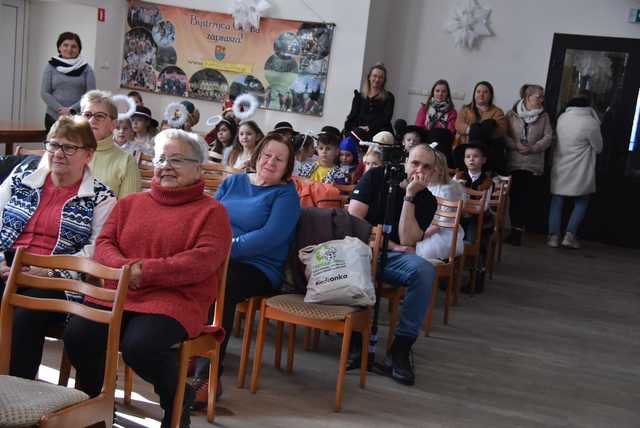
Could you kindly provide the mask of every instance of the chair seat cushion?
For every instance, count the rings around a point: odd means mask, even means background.
[[[304,296],[299,294],[283,294],[267,299],[267,306],[293,315],[312,319],[325,320],[344,320],[348,314],[359,311],[362,308],[357,307],[337,305],[331,305],[307,303],[304,302]]]
[[[39,381],[34,381],[6,375],[0,375],[0,427],[25,427],[37,424],[42,416],[70,406],[77,403],[89,399],[88,395],[81,391]]]

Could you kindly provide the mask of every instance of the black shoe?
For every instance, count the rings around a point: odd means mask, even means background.
[[[390,372],[392,378],[399,383],[410,386],[415,384],[415,376],[413,366],[411,348],[416,339],[405,336],[396,336],[390,350],[385,359],[384,364],[387,371]]]
[[[359,369],[361,366],[362,339],[362,334],[355,332],[352,335],[350,343],[349,352],[346,370],[352,370]]]
[[[187,384],[186,383],[185,388],[182,412],[180,423],[180,428],[190,428],[190,420],[191,412],[195,398],[195,391],[191,385]],[[161,424],[161,428],[170,428],[171,424],[172,409],[173,403],[171,403],[169,410],[165,410],[165,414]]]

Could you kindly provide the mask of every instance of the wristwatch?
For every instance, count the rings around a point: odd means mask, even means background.
[[[404,201],[412,203],[415,203],[415,196],[405,195],[404,197]]]

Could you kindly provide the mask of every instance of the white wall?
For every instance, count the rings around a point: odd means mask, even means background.
[[[96,42],[97,12],[95,7],[77,4],[46,1],[31,1],[28,10],[27,25],[28,31],[27,56],[27,74],[25,108],[23,118],[26,123],[43,124],[46,107],[40,96],[42,74],[46,64],[52,56],[57,55],[56,44],[58,35],[65,31],[71,31],[79,34],[83,45],[81,54],[94,69],[94,59]]]
[[[450,8],[456,2],[440,0],[404,0],[389,10],[388,37],[384,61],[390,69],[392,90],[396,97],[395,117],[401,117],[413,122],[420,101],[424,101],[424,96],[408,95],[408,89],[413,87],[429,90],[434,81],[440,78],[448,79],[453,92],[465,92],[465,103],[469,102],[474,84],[481,80],[488,80],[495,86],[496,104],[505,109],[511,108],[520,87],[524,82],[545,84],[554,33],[565,33],[617,37],[640,38],[640,24],[627,23],[625,18],[630,8],[640,8],[640,0],[539,0],[533,1],[515,0],[477,0],[480,4],[491,9],[490,28],[496,35],[481,39],[478,49],[469,51],[454,47],[451,36],[443,30]],[[462,105],[462,100],[454,100],[458,108]]]
[[[369,12],[365,52],[364,58],[363,79],[370,68],[370,67],[379,62],[384,62],[387,47],[389,12],[389,0],[371,0],[371,6]],[[389,79],[393,79],[394,75],[390,72]]]
[[[324,21],[336,24],[331,55],[323,117],[317,117],[267,110],[259,110],[253,118],[265,129],[269,129],[277,122],[283,120],[289,121],[298,129],[305,130],[309,129],[318,130],[325,124],[330,124],[341,128],[350,108],[354,89],[359,87],[363,65],[370,0],[306,0],[314,12],[301,1],[271,0],[272,7],[267,13],[267,17],[297,20]],[[60,0],[56,5],[60,7],[80,4],[106,8],[106,23],[97,23],[94,53],[97,84],[99,88],[125,93],[119,86],[120,71],[127,4],[125,0]],[[199,0],[187,1],[157,0],[156,3],[229,13],[231,0]],[[155,118],[161,119],[164,107],[178,98],[148,93],[142,93],[146,105],[150,107]],[[206,131],[205,118],[221,113],[221,104],[196,100],[195,103],[201,114],[201,121],[195,130]],[[45,56],[44,45],[33,44],[34,57]],[[58,25],[75,26],[76,18],[66,20],[61,17]],[[95,9],[91,19],[96,23]]]

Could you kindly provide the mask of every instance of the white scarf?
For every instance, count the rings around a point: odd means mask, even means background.
[[[530,124],[536,121],[540,115],[544,110],[543,108],[532,110],[527,110],[524,104],[524,100],[521,99],[518,103],[516,107],[516,111],[518,115],[526,124]]]
[[[87,64],[86,60],[79,56],[72,59],[68,59],[57,56],[51,58],[55,60],[68,65],[66,66],[56,66],[56,70],[61,73],[66,74],[75,70]]]

